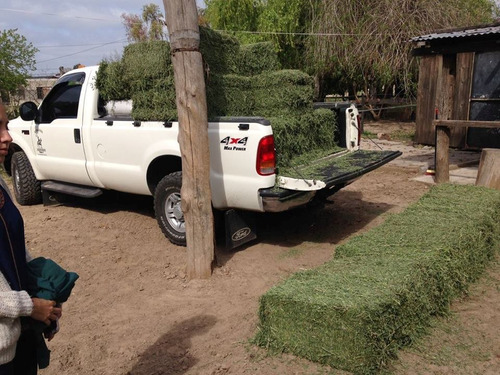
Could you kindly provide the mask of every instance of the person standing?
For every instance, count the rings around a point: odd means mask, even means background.
[[[33,375],[37,373],[37,360],[36,345],[33,332],[22,323],[24,319],[29,317],[37,321],[41,321],[48,326],[59,319],[62,314],[62,309],[56,306],[55,301],[38,298],[33,298],[27,293],[28,275],[27,262],[31,259],[25,247],[24,228],[24,223],[21,215],[11,198],[7,185],[0,174],[0,375]],[[12,139],[8,131],[8,119],[4,105],[0,103],[0,164],[4,162]],[[49,340],[54,336],[48,336]]]

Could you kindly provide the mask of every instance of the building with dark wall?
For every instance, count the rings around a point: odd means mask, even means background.
[[[412,38],[414,45],[413,54],[420,58],[416,118],[416,129],[415,142],[422,144],[435,145],[435,131],[431,121],[437,118],[445,120],[500,121],[500,22],[492,25],[447,30]],[[500,129],[457,128],[451,130],[450,146],[458,148],[500,148]]]

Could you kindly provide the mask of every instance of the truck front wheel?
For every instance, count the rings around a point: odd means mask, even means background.
[[[18,203],[21,205],[32,205],[42,203],[41,183],[37,180],[28,158],[24,152],[20,151],[13,154],[11,162],[11,172],[13,180],[13,186],[14,194]]]
[[[162,231],[167,238],[173,243],[177,245],[186,246],[186,231],[184,217],[181,207],[181,200],[182,172],[175,172],[164,177],[159,183],[156,188],[154,196],[154,204],[155,216]]]

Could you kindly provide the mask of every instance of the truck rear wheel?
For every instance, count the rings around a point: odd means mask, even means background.
[[[156,188],[154,196],[154,204],[155,216],[162,231],[167,238],[173,243],[177,245],[186,246],[186,233],[184,217],[181,207],[181,200],[182,172],[175,172],[164,177],[159,183]]]
[[[40,181],[37,180],[28,158],[24,152],[20,151],[13,154],[11,162],[11,170],[13,181],[13,186],[14,194],[18,203],[21,205],[32,205],[41,203],[42,199],[41,186]]]

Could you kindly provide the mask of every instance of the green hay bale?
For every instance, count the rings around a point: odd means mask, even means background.
[[[123,80],[129,84],[133,92],[150,90],[155,87],[161,87],[161,81],[169,80],[173,75],[173,68],[170,55],[170,46],[168,42],[164,41],[149,41],[151,42],[134,43],[125,47],[122,61],[124,68]]]
[[[120,61],[115,62],[101,61],[95,83],[99,91],[101,96],[105,101],[114,100],[126,100],[130,98],[131,94],[130,86],[123,80],[124,66]]]
[[[417,203],[401,214],[395,215],[379,226],[339,247],[333,260],[316,269],[296,274],[261,297],[259,314],[261,327],[255,339],[258,344],[275,350],[290,352],[317,362],[357,373],[375,373],[396,355],[398,349],[409,344],[427,329],[431,316],[447,313],[451,300],[466,290],[467,286],[479,276],[500,247],[500,191],[468,186],[443,185],[434,188]]]
[[[263,43],[258,43],[243,45],[240,48],[237,61],[238,70],[241,75],[252,76],[260,74],[267,71],[276,71],[281,69],[280,63],[276,52],[274,46],[271,42],[261,42]]]
[[[210,74],[206,81],[206,89],[208,112],[208,117],[211,118],[217,116],[250,116],[254,112],[255,102],[251,90],[251,79],[243,76],[230,74],[224,75]]]
[[[157,83],[157,86],[149,90],[135,92],[132,97],[133,102],[132,117],[135,119],[139,119],[142,121],[173,121],[177,119],[176,97],[173,77],[171,77],[167,80]]]
[[[220,33],[208,28],[200,27],[200,49],[209,74],[232,74],[237,73],[237,62],[240,46],[238,41],[233,37],[226,34]]]
[[[274,135],[276,148],[279,158],[277,165],[279,169],[283,168],[299,166],[327,155],[339,149],[334,138],[337,124],[335,113],[327,109],[318,109],[303,112],[294,116],[278,117],[270,117]]]
[[[267,117],[278,116],[294,116],[306,110],[312,110],[314,89],[314,85],[312,77],[303,72],[296,70],[281,70],[274,72],[266,72],[256,76],[252,77],[252,90],[256,103],[254,115]]]

